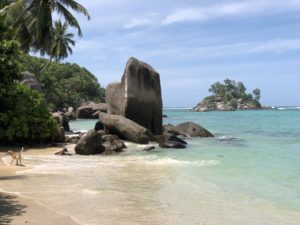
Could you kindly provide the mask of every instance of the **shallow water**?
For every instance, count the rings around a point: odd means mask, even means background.
[[[164,122],[175,124],[186,121],[195,121],[215,134],[217,138],[187,138],[188,148],[184,150],[157,149],[151,152],[143,152],[141,147],[130,143],[126,152],[115,156],[74,156],[70,157],[48,156],[33,156],[25,158],[26,165],[31,168],[19,173],[27,175],[26,179],[1,181],[0,186],[2,190],[18,193],[63,214],[70,215],[73,219],[82,224],[163,224],[248,225],[276,225],[299,224],[300,217],[300,110],[280,110],[196,113],[183,110],[167,110],[163,113],[168,115]],[[75,130],[89,129],[95,125],[94,119],[71,122],[71,128]]]

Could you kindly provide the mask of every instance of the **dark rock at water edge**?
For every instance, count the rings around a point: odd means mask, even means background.
[[[164,148],[186,148],[186,145],[182,142],[184,142],[182,139],[178,138],[176,142],[176,139],[173,139],[165,135],[157,135],[155,136],[155,140],[159,145],[159,147]],[[169,138],[171,139],[168,139]]]
[[[160,146],[160,147],[165,148],[169,148],[182,149],[187,147],[183,144],[175,141],[167,141],[161,145]]]
[[[101,121],[97,121],[94,128],[96,131],[103,130],[104,130],[104,126],[102,122]]]
[[[86,135],[82,136],[75,147],[75,151],[77,154],[84,155],[102,154],[105,150],[105,148],[102,144],[102,136],[93,129],[87,132]]]
[[[197,124],[196,124],[192,122],[184,122],[186,123],[182,123],[175,126],[175,131],[183,135],[191,137],[215,137],[209,131],[202,127]]]
[[[149,146],[145,148],[144,147],[143,151],[151,151],[155,149],[157,147],[153,146]]]
[[[166,135],[166,141],[168,142],[169,141],[174,142],[174,141],[182,144],[187,145],[187,142],[175,135]]]
[[[128,119],[123,116],[117,115],[109,115],[105,113],[100,113],[99,116],[100,121],[102,122],[105,128],[106,133],[118,135],[120,138],[137,143],[144,144],[148,143],[149,141],[153,140],[153,134],[147,129],[132,121]]]
[[[113,83],[109,84],[106,90],[106,100],[108,104],[108,114],[121,115],[135,122],[151,131],[154,134],[162,134],[162,102],[160,80],[159,74],[149,65],[134,58],[130,58],[128,61],[122,78],[121,83]]]

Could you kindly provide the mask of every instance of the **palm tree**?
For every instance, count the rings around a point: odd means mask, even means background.
[[[62,16],[67,24],[77,29],[79,37],[83,35],[79,24],[75,17],[70,13],[69,8],[78,13],[81,13],[89,19],[91,19],[86,9],[80,4],[74,0],[9,0],[10,4],[1,11],[4,12],[7,23],[15,28],[17,38],[20,40],[22,48],[27,51],[31,48],[34,50],[39,51],[43,55],[50,50],[54,31],[52,15],[55,12]]]
[[[63,23],[59,20],[54,23],[54,29],[52,45],[49,54],[51,58],[55,58],[56,61],[59,61],[67,57],[69,53],[72,54],[72,49],[69,45],[75,46],[75,41],[71,39],[75,36],[71,33],[67,33],[68,28],[68,24],[65,22]]]
[[[72,39],[75,35],[71,33],[67,33],[68,28],[68,24],[66,22],[62,23],[61,20],[54,22],[53,36],[51,46],[49,50],[47,52],[50,57],[50,60],[44,65],[39,73],[41,73],[45,71],[51,63],[53,58],[54,58],[56,62],[57,62],[67,57],[69,53],[72,54],[72,49],[69,45],[75,46],[75,41]]]

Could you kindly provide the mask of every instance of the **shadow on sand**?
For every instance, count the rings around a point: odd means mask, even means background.
[[[10,224],[15,216],[19,216],[26,212],[25,210],[26,206],[19,203],[17,197],[1,193],[0,194],[0,223],[1,225],[5,225]]]

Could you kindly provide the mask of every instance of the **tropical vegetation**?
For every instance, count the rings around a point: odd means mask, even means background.
[[[19,44],[15,41],[2,41],[0,44],[0,97],[0,143],[13,143],[17,142],[21,143],[42,142],[49,141],[55,138],[57,134],[57,125],[50,114],[49,110],[47,108],[42,95],[35,91],[17,82],[22,78],[20,71],[21,71],[21,66],[18,62],[18,55],[21,54],[19,50]]]
[[[80,4],[74,0],[6,0],[1,3],[2,8],[0,13],[4,18],[5,25],[12,28],[13,37],[21,43],[21,47],[25,52],[29,52],[31,50],[40,52],[42,55],[47,54],[51,56],[52,44],[56,37],[55,28],[55,21],[53,21],[53,14],[56,13],[63,18],[66,23],[77,29],[79,36],[82,36],[81,28],[77,20],[68,9],[70,9],[85,16],[89,19],[91,19],[86,9]]]
[[[34,74],[40,84],[48,106],[51,111],[62,110],[70,106],[77,109],[82,103],[91,101],[94,102],[104,102],[104,89],[100,85],[94,75],[86,69],[76,64],[53,62],[41,73],[39,72],[44,65],[48,64],[49,60],[39,58],[26,55],[22,57],[21,61],[24,70]]]
[[[66,58],[73,52],[71,48],[75,46],[74,35],[68,31],[69,27],[76,28],[78,36],[82,36],[82,30],[76,18],[72,13],[75,12],[84,15],[87,19],[91,19],[88,12],[81,4],[74,0],[0,0],[0,143],[22,143],[43,142],[53,140],[57,135],[58,130],[57,125],[51,115],[50,110],[54,110],[61,109],[68,106],[78,107],[84,101],[104,101],[104,92],[98,83],[94,75],[87,70],[75,64],[65,63],[60,62]],[[37,91],[29,88],[21,83],[24,73],[32,73],[41,89]],[[36,58],[28,54],[33,52],[50,58],[48,59]],[[55,20],[58,14],[59,20]]]

